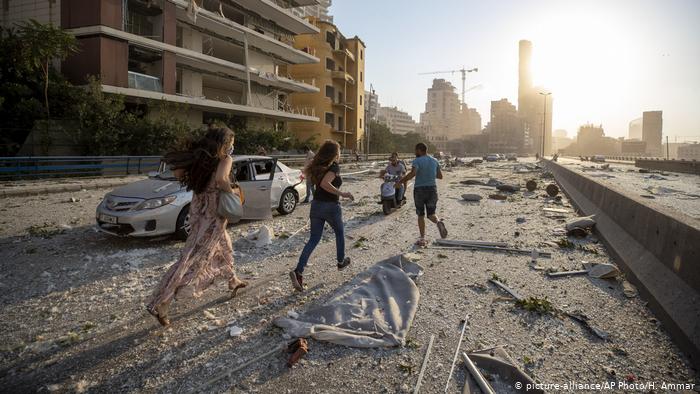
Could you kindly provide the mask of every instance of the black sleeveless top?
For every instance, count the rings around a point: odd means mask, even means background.
[[[321,187],[320,183],[316,185],[313,196],[314,200],[330,202],[339,202],[339,196],[330,193]],[[342,179],[340,175],[340,168],[337,162],[333,162],[329,168],[327,172],[332,172],[336,175],[331,183],[334,187],[338,189],[342,184]]]

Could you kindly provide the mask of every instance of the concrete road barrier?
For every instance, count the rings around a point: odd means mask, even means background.
[[[693,160],[681,160],[637,159],[635,162],[635,166],[641,168],[663,171],[695,174],[700,175],[700,162]]]
[[[616,188],[602,184],[584,175],[553,162],[548,162],[547,167],[576,207],[586,215],[596,214],[596,230],[630,281],[638,287],[641,297],[647,301],[650,307],[664,325],[680,349],[688,355],[696,368],[700,368],[700,221],[643,200]]]

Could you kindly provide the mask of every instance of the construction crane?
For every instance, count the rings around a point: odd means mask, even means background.
[[[466,105],[465,100],[465,96],[466,74],[472,72],[478,72],[478,68],[467,69],[466,70],[464,66],[460,69],[456,70],[431,72],[419,73],[419,75],[442,74],[453,74],[460,71],[462,78],[462,93],[461,97],[462,101],[462,104]]]

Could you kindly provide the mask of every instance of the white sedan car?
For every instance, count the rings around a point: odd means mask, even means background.
[[[186,238],[189,231],[189,208],[192,197],[192,191],[187,191],[174,177],[171,171],[164,170],[165,166],[161,166],[161,172],[149,174],[149,178],[120,187],[108,193],[96,208],[96,217],[97,227],[100,231],[115,235],[141,237],[175,234],[180,239]],[[243,219],[270,219],[273,209],[284,215],[292,213],[300,201],[306,198],[307,190],[301,170],[292,169],[273,158],[262,156],[235,156],[232,177],[236,179],[245,195],[244,214]]]

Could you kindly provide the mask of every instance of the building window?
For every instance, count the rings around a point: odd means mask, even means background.
[[[359,98],[360,98],[360,105],[363,105],[363,97],[361,94]]]
[[[334,127],[334,114],[332,113],[325,113],[325,122],[326,124],[332,126],[330,127]]]
[[[325,89],[325,93],[326,97],[333,99],[334,95],[334,90],[333,86],[326,85]]]
[[[363,51],[361,48],[360,53],[360,59],[363,60]]]
[[[361,117],[359,120],[359,127],[361,130],[363,126],[362,124],[363,120]]]
[[[329,70],[334,71],[335,69],[335,63],[332,59],[328,58],[326,58],[326,69]]]
[[[360,82],[363,82],[363,73],[361,70],[360,75]]]

